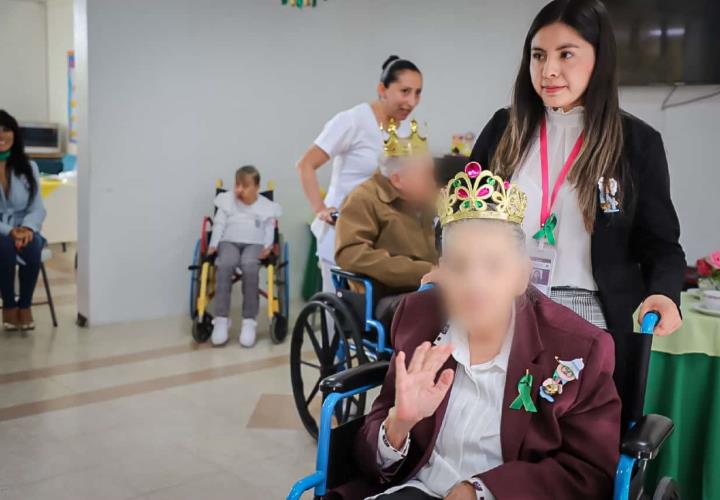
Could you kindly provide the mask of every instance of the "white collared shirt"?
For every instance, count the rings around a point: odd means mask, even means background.
[[[362,103],[336,115],[326,123],[322,131],[313,143],[325,152],[332,160],[332,171],[327,193],[324,199],[325,206],[340,208],[347,195],[357,186],[372,176],[378,165],[378,159],[383,153],[383,135],[372,107],[369,103]],[[317,254],[320,259],[330,263],[335,263],[335,226],[320,222],[317,217],[311,228],[318,241]],[[400,135],[405,136],[409,134],[409,125],[406,120],[398,125]]]
[[[258,244],[268,249],[273,244],[276,221],[280,216],[282,212],[280,205],[259,194],[254,204],[248,205],[238,199],[231,190],[217,195],[215,201],[216,211],[211,239],[209,246],[217,248],[221,241],[245,244]]]
[[[444,498],[455,485],[485,471],[495,468],[503,463],[500,430],[503,400],[509,356],[514,332],[515,314],[514,310],[508,334],[499,354],[489,362],[475,365],[470,365],[470,354],[466,333],[451,324],[445,334],[441,335],[436,344],[452,343],[455,347],[452,355],[458,364],[446,412],[430,458],[427,464],[421,468],[417,475],[405,484],[389,489],[385,494],[407,487],[414,487],[430,495]],[[378,440],[378,463],[383,469],[387,469],[407,455],[410,438],[406,439],[403,450],[395,450],[382,439],[385,430],[382,426]],[[484,493],[478,492],[478,498],[494,500],[492,493],[483,485]]]
[[[566,180],[558,191],[558,196],[552,211],[557,215],[558,223],[555,231],[557,256],[551,283],[552,287],[566,286],[594,291],[598,288],[592,273],[591,254],[591,237],[584,224],[583,214],[578,202],[577,190]],[[546,108],[548,147],[549,189],[551,193],[556,180],[584,127],[584,107],[578,106],[567,112]],[[532,236],[540,229],[540,220],[542,193],[542,183],[539,132],[539,128],[534,135],[524,159],[512,179],[528,195],[528,202],[522,226],[527,236],[529,245],[537,245]],[[582,182],[597,183],[598,179],[583,179]]]

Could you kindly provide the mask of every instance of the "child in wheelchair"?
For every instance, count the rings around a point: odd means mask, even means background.
[[[612,337],[529,286],[530,263],[521,226],[526,204],[525,194],[499,177],[470,167],[451,180],[440,204],[440,222],[443,227],[442,250],[437,289],[408,295],[396,310],[392,332],[395,355],[381,391],[356,438],[356,459],[366,478],[338,489],[343,498],[476,500],[497,498],[544,499],[610,498],[619,454],[621,404],[613,381],[614,355]]]
[[[343,270],[369,277],[376,283],[378,302],[376,306],[376,318],[389,325],[393,313],[403,294],[417,289],[423,277],[429,273],[437,262],[434,227],[436,195],[438,191],[435,180],[433,159],[427,149],[426,140],[417,133],[417,124],[413,122],[411,135],[407,138],[399,137],[393,123],[389,126],[388,135],[378,169],[373,176],[353,190],[342,205],[336,226],[336,262]]]
[[[281,214],[281,207],[260,194],[260,173],[254,166],[243,166],[236,171],[234,190],[218,194],[215,200],[217,210],[214,218],[213,229],[208,251],[211,255],[216,253],[216,291],[214,299],[215,316],[211,338],[213,346],[222,346],[228,342],[230,325],[229,316],[233,280],[240,269],[243,299],[242,314],[243,319],[239,337],[240,344],[244,347],[252,347],[256,339],[256,319],[259,308],[259,272],[261,261],[269,256],[272,249],[276,220]]]

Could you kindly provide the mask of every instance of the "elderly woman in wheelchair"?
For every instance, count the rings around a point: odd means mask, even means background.
[[[287,333],[289,264],[287,259],[289,245],[283,239],[278,226],[278,218],[281,214],[281,206],[274,202],[273,184],[268,182],[268,190],[260,192],[260,173],[254,166],[246,165],[236,170],[234,191],[223,189],[221,180],[217,182],[213,218],[207,217],[203,219],[201,234],[195,245],[192,263],[187,269],[191,271],[190,282],[190,315],[193,322],[192,331],[194,340],[201,343],[211,338],[213,346],[223,346],[228,342],[230,322],[229,317],[232,285],[241,281],[243,298],[242,325],[238,338],[242,347],[252,347],[256,338],[256,317],[259,311],[259,298],[264,297],[267,302],[267,312],[270,323],[270,337],[274,343],[282,343]],[[263,289],[259,288],[259,267],[267,268],[267,286]],[[207,309],[212,300],[215,317]]]
[[[330,432],[330,419],[322,419],[318,456],[318,472],[298,482],[288,498],[299,498],[299,492],[314,485],[316,498],[401,500],[430,499],[604,499],[642,496],[642,476],[631,489],[631,475],[644,470],[646,460],[653,457],[672,429],[671,421],[656,415],[644,417],[621,439],[621,402],[613,377],[615,355],[612,337],[529,286],[530,262],[525,250],[525,236],[520,226],[527,201],[520,189],[487,171],[465,171],[451,180],[439,204],[443,235],[438,287],[406,296],[396,312],[392,327],[393,358],[330,376],[320,384],[326,398],[322,416],[328,416],[330,406],[385,380],[368,416],[352,420]]]
[[[397,353],[381,393],[358,436],[357,447],[361,466],[382,485],[380,498],[394,499],[559,498],[609,498],[618,455],[620,428],[620,402],[612,379],[614,355],[611,337],[527,286],[531,267],[524,249],[525,236],[519,225],[524,211],[524,194],[486,171],[473,178],[461,174],[445,200],[443,247],[439,292],[410,296],[398,312],[395,321],[394,343]],[[490,186],[496,195],[484,201],[478,193]],[[463,197],[472,201],[464,211]],[[441,298],[447,309],[438,307]]]

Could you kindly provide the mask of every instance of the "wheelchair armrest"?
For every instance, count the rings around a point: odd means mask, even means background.
[[[387,361],[378,361],[361,365],[332,375],[322,380],[320,387],[324,394],[347,392],[365,386],[377,386],[383,383],[386,374],[389,368],[390,363]]]
[[[350,280],[359,282],[370,281],[372,280],[364,275],[355,273],[338,268],[332,268],[331,273]]]
[[[672,432],[674,428],[672,420],[664,416],[655,414],[649,414],[644,416],[631,428],[626,432],[622,439],[621,446],[621,453],[637,459],[649,460],[654,458],[664,442]]]

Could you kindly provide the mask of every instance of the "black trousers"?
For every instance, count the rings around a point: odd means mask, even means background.
[[[395,492],[388,494],[383,494],[377,497],[377,500],[436,500],[436,497],[431,496],[420,490],[412,487],[407,487]]]

